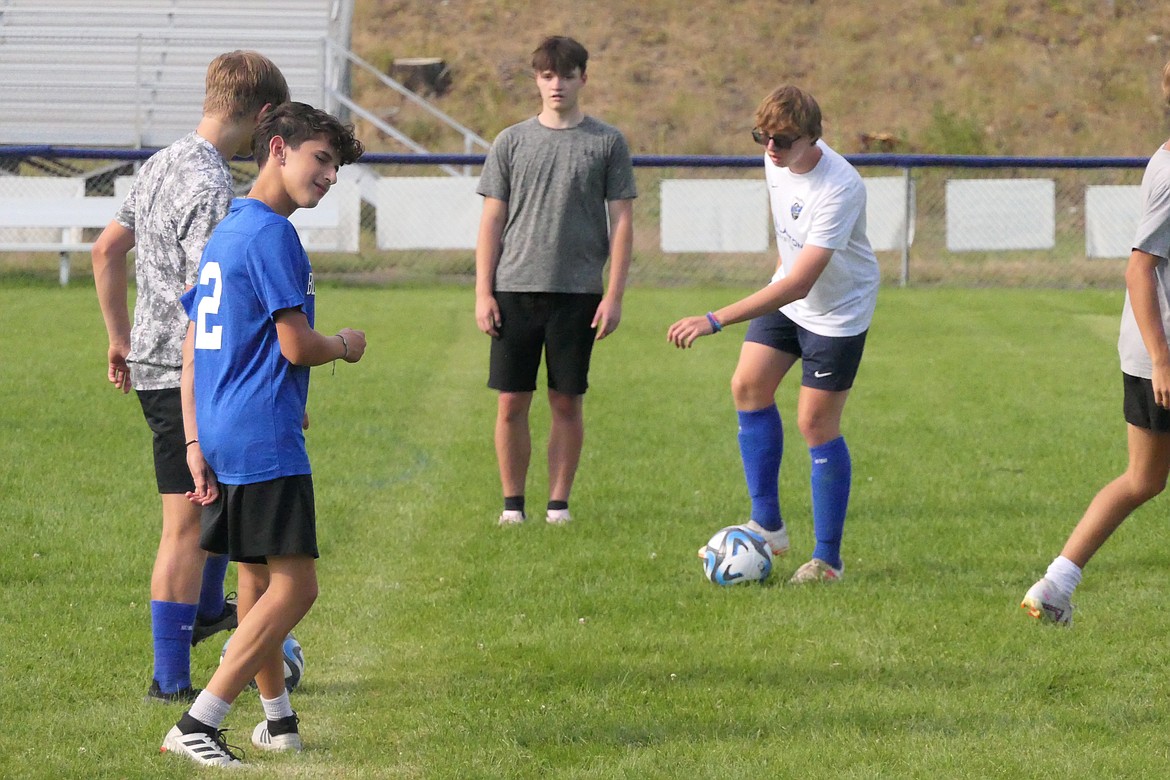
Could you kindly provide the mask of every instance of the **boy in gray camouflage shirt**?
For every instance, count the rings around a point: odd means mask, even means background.
[[[134,388],[152,434],[157,487],[162,499],[163,525],[151,581],[151,607],[155,670],[146,701],[192,701],[197,694],[190,682],[190,647],[210,635],[236,626],[235,605],[224,600],[223,588],[227,556],[208,557],[199,544],[201,510],[184,497],[194,486],[187,464],[180,398],[181,353],[188,320],[178,299],[195,282],[203,247],[216,224],[226,215],[234,192],[228,160],[249,153],[253,131],[264,112],[290,99],[286,79],[272,62],[256,52],[236,51],[218,56],[208,67],[203,115],[195,131],[154,155],[142,166],[121,209],[95,242],[92,253],[95,284],[109,339],[108,380],[124,394]],[[136,298],[132,328],[128,308],[128,252],[136,247]]]

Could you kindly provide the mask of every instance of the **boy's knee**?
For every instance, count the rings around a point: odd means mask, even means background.
[[[527,420],[530,404],[530,397],[525,394],[513,394],[501,393],[498,404],[498,416],[501,421],[508,423],[521,422]]]
[[[549,401],[551,413],[562,419],[577,419],[581,417],[583,405],[582,401],[584,397],[577,395],[570,395],[554,392],[550,392],[549,397]]]
[[[314,579],[311,583],[307,583],[302,590],[303,603],[308,607],[313,606],[319,595],[319,587],[318,582]]]
[[[1131,488],[1135,497],[1140,503],[1144,503],[1152,499],[1162,493],[1166,487],[1167,481],[1165,476],[1158,477],[1137,477],[1131,478]]]
[[[732,396],[737,408],[752,410],[763,408],[774,402],[774,396],[759,378],[751,373],[737,370],[732,376],[730,383]]]

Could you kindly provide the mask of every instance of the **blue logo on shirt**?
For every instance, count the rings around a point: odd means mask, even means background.
[[[803,208],[803,202],[798,199],[792,203],[790,210],[790,214],[793,220],[797,220],[802,212]]]

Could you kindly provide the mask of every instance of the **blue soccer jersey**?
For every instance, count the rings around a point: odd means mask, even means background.
[[[203,252],[197,285],[185,294],[182,301],[195,329],[195,396],[199,440],[206,460],[223,484],[247,484],[311,473],[302,427],[307,399],[310,368],[291,364],[282,354],[273,315],[282,309],[302,309],[311,328],[315,318],[315,294],[311,264],[291,223],[258,199],[238,198],[233,201],[228,216],[216,227]]]

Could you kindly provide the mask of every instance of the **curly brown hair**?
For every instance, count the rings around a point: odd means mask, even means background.
[[[268,158],[271,139],[279,135],[290,148],[298,148],[303,142],[323,135],[338,153],[340,166],[357,162],[364,152],[363,144],[355,138],[353,126],[344,124],[331,114],[301,102],[287,102],[266,113],[259,122],[253,135],[252,144],[253,157],[259,167],[263,167]]]

